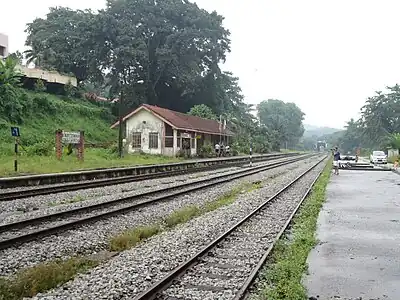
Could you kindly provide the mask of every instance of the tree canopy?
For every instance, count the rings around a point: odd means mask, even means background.
[[[192,107],[188,113],[190,115],[196,116],[207,119],[214,120],[218,120],[217,116],[214,113],[211,108],[203,104],[199,104],[201,105],[196,105]]]
[[[351,119],[347,124],[345,130],[337,140],[341,148],[345,151],[354,151],[358,148],[370,149],[375,148],[384,149],[388,147],[399,147],[397,141],[400,131],[400,87],[397,83],[394,87],[386,87],[386,91],[377,91],[372,97],[368,97],[364,105],[360,110],[361,116],[358,120]]]
[[[295,103],[286,103],[280,100],[270,99],[266,101],[263,101],[257,106],[258,114],[261,124],[268,128],[278,136],[278,140],[283,143],[287,143],[292,147],[296,146],[304,132],[304,127],[302,123],[305,115]]]
[[[62,72],[75,74],[79,82],[106,80],[117,88],[120,82],[124,83],[129,104],[133,107],[141,103],[158,104],[162,102],[164,106],[173,109],[190,109],[193,105],[197,94],[200,94],[218,80],[218,76],[221,72],[217,63],[224,62],[226,53],[230,50],[229,32],[222,27],[223,17],[214,12],[209,13],[190,1],[174,0],[157,1],[151,0],[117,0],[107,2],[107,8],[96,13],[89,10],[73,10],[62,7],[52,8],[45,19],[39,18],[28,24],[26,45],[32,47],[26,56],[43,67],[56,69]]]
[[[245,103],[237,78],[230,72],[221,70],[219,64],[225,61],[227,55],[230,51],[230,32],[223,27],[223,17],[214,11],[210,13],[187,0],[108,0],[106,8],[97,12],[89,10],[74,10],[63,7],[52,7],[45,18],[38,18],[28,25],[26,45],[31,49],[25,52],[28,63],[32,62],[40,67],[72,74],[78,79],[79,86],[114,99],[123,88],[124,94],[124,112],[130,111],[143,103],[155,105],[216,120],[221,115],[231,129],[239,134],[236,140],[237,146],[247,152],[250,143],[254,143],[255,151],[279,150],[280,145],[285,142],[294,147],[303,133],[302,119],[304,115],[295,104],[274,100],[263,101],[257,108],[261,124],[253,114],[254,107]]]

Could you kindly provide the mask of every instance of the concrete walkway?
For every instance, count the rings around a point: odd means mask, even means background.
[[[319,216],[317,235],[320,242],[308,257],[309,273],[304,279],[310,297],[323,300],[328,299],[385,299],[400,300],[400,176],[392,172],[356,171],[341,171],[339,176],[332,175],[327,191],[327,200]]]

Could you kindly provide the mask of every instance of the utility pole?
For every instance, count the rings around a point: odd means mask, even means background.
[[[122,138],[123,132],[123,118],[122,114],[123,98],[123,85],[121,82],[121,89],[119,101],[119,132],[118,143],[119,157],[122,158],[123,152],[123,136]]]

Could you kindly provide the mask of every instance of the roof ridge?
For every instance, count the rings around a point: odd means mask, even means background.
[[[216,120],[203,118],[198,116],[194,116],[189,114],[154,105],[147,104],[143,103],[135,110],[124,117],[124,120],[131,117],[134,113],[138,111],[142,108],[147,110],[154,114],[168,123],[172,126],[182,130],[197,131],[213,134],[221,134],[221,128],[220,123]],[[233,133],[229,128],[224,128],[223,133],[232,135]],[[117,121],[112,127],[116,126],[118,123]]]
[[[183,115],[188,117],[195,118],[208,121],[218,122],[217,120],[204,118],[199,116],[191,115],[190,114],[177,111],[172,110],[168,108],[163,107],[155,105],[146,104],[142,104],[145,106],[154,107],[169,111],[175,114]]]

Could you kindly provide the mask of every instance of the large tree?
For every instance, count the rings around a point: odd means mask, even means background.
[[[110,91],[115,94],[119,92],[122,82],[125,87],[127,105],[133,108],[141,103],[157,104],[176,110],[186,111],[195,104],[200,104],[204,102],[213,108],[217,105],[210,99],[205,99],[200,103],[189,103],[208,78],[216,76],[221,73],[218,64],[225,60],[225,55],[229,48],[229,32],[222,27],[223,17],[214,12],[210,13],[200,8],[195,4],[185,0],[166,0],[162,1],[146,0],[109,0],[105,9],[96,14],[88,10],[77,11],[66,8],[52,8],[45,19],[37,19],[27,26],[28,38],[26,44],[32,48],[27,54],[30,59],[38,61],[42,67],[50,68],[73,73],[80,82],[94,78],[98,79],[102,74],[114,88]]]
[[[51,8],[45,19],[39,18],[28,24],[26,31],[28,36],[25,44],[31,48],[25,52],[28,64],[32,62],[38,66],[43,68],[52,69],[65,73],[71,73],[75,76],[79,82],[92,78],[99,80],[102,78],[102,67],[99,62],[103,49],[105,43],[99,21],[99,16],[88,10],[74,10],[63,7]]]
[[[108,0],[106,8],[95,13],[89,10],[73,10],[61,7],[52,8],[46,18],[39,18],[28,24],[26,44],[32,48],[26,53],[28,59],[43,67],[74,74],[81,85],[87,87],[88,91],[96,91],[102,95],[109,94],[110,98],[124,92],[124,112],[135,108],[142,103],[152,104],[187,113],[192,107],[192,114],[203,115],[205,111],[199,111],[203,104],[210,108],[206,115],[222,116],[227,122],[229,127],[239,134],[236,142],[244,151],[248,151],[250,144],[254,142],[254,149],[265,152],[271,148],[278,149],[280,141],[295,145],[303,132],[302,123],[303,113],[293,104],[283,104],[282,113],[276,114],[280,122],[270,122],[261,105],[262,124],[253,116],[254,107],[245,103],[237,78],[231,72],[222,72],[218,65],[225,60],[226,53],[230,51],[229,31],[222,26],[223,17],[214,12],[210,13],[187,0]]]
[[[394,87],[387,87],[388,91],[387,93],[381,92],[376,92],[376,95],[368,98],[365,105],[361,109],[361,116],[360,123],[365,139],[369,141],[374,145],[381,145],[385,143],[389,135],[400,131],[400,86],[396,84]]]
[[[286,103],[280,100],[272,99],[258,103],[257,109],[257,113],[261,123],[267,127],[271,131],[281,144],[282,146],[287,144],[290,147],[295,147],[304,133],[304,127],[302,123],[305,114],[293,103]]]
[[[362,141],[362,131],[360,126],[360,122],[353,119],[351,119],[347,124],[345,127],[346,129],[341,136],[338,141],[340,147],[343,151],[347,152],[349,151],[354,153],[358,147],[361,147]]]
[[[368,97],[365,104],[361,109],[361,117],[357,120],[352,119],[347,123],[346,130],[340,133],[335,140],[344,151],[353,151],[358,147],[366,149],[383,148],[390,146],[395,146],[396,142],[392,143],[399,132],[400,134],[400,86],[396,84],[394,87],[387,87],[387,91],[377,91],[374,96]]]

